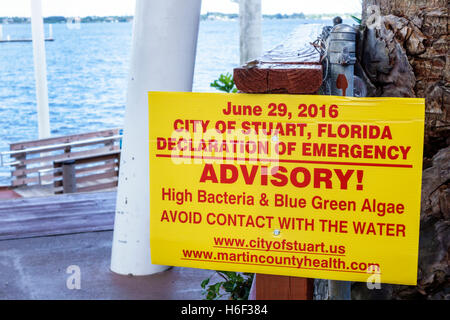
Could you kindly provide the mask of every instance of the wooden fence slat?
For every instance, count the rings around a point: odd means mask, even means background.
[[[97,155],[94,154],[92,155],[83,156],[83,155],[75,157],[71,157],[72,160],[76,160],[77,165],[110,160],[118,159],[120,156],[120,150],[118,150],[117,146],[113,146],[114,151],[110,151],[105,153],[101,153]],[[67,159],[59,159],[54,161],[54,166],[57,167],[61,167],[64,162]]]
[[[113,181],[113,182],[104,183],[80,188],[78,188],[78,192],[88,192],[106,189],[111,188],[113,188],[117,186],[117,181]]]
[[[117,177],[118,175],[118,171],[113,170],[115,171],[110,171],[102,173],[89,175],[84,176],[80,177],[77,177],[77,183],[81,183],[99,180],[102,179]]]
[[[14,188],[15,187],[23,185],[27,185],[33,183],[39,183],[39,177],[28,177],[26,178],[19,178],[12,180],[11,184]],[[49,181],[53,180],[53,177],[54,176],[46,174],[48,175],[41,175],[41,181]]]
[[[120,163],[116,162],[110,162],[112,163],[101,164],[103,165],[85,167],[79,168],[76,169],[76,173],[78,176],[78,174],[90,172],[95,171],[102,171],[109,170],[118,169]],[[53,176],[54,177],[62,177],[62,172],[60,171],[56,171]]]
[[[36,147],[45,146],[54,144],[69,143],[84,140],[96,138],[101,138],[111,136],[118,135],[120,129],[110,129],[108,130],[79,134],[52,138],[37,140],[28,141],[15,143],[10,144],[10,151],[16,151]]]
[[[81,148],[89,146],[108,146],[112,145],[112,142],[116,142],[117,138],[111,138],[111,139],[100,141],[89,141],[85,142],[75,141],[67,142],[70,143],[77,143],[76,145],[70,146],[60,146],[50,147],[50,144],[48,147],[44,146],[38,146],[41,147],[46,147],[45,150],[29,150],[25,153],[28,155],[42,153],[47,153],[57,151],[62,151],[65,153],[70,153],[72,148]],[[15,157],[14,153],[11,157]]]
[[[35,173],[42,170],[52,169],[53,167],[53,165],[49,164],[47,165],[25,169],[21,169],[13,171],[11,174],[13,177],[31,174],[31,173]]]
[[[22,163],[25,165],[37,163],[42,163],[60,160],[67,160],[79,157],[91,155],[92,156],[99,155],[103,153],[107,153],[107,152],[119,150],[119,146],[114,146],[110,147],[106,147],[95,149],[87,150],[85,151],[73,152],[66,154],[62,154],[50,156],[47,156],[39,158],[35,158],[23,160]]]

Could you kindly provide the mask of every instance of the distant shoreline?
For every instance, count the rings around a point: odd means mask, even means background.
[[[65,23],[121,23],[132,22],[134,16],[98,16],[76,17],[51,16],[44,18],[44,23],[50,24]],[[306,15],[302,13],[295,13],[291,14],[274,14],[270,15],[264,14],[263,19],[275,20],[296,19],[305,19],[303,20],[313,19],[317,20],[324,19],[331,19],[338,15],[344,19],[351,18],[352,15],[356,16],[360,16],[360,13],[332,14],[310,14]],[[201,15],[201,21],[229,21],[238,20],[238,14],[230,14],[213,12],[209,12]],[[0,24],[29,24],[32,20],[28,17],[0,17]]]

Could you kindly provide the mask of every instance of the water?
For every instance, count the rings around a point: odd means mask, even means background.
[[[115,24],[82,24],[80,29],[70,29],[64,24],[53,25],[54,42],[46,42],[50,118],[51,132],[53,136],[75,134],[123,126],[126,97],[126,83],[131,45],[132,23],[117,23]],[[37,122],[32,43],[0,43],[0,151],[8,151],[10,143],[37,139]],[[239,63],[239,27],[237,21],[202,21],[200,25],[193,90],[199,92],[216,92],[210,85],[221,73],[231,72]],[[279,43],[301,24],[322,21],[290,20],[263,20],[263,50],[269,50]],[[11,35],[11,39],[31,38],[31,25],[4,25],[3,36]],[[0,185],[9,184],[9,168],[2,167],[0,171]]]

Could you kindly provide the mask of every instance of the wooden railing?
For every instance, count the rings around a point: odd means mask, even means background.
[[[1,165],[8,165],[12,167],[12,173],[11,186],[14,187],[53,183],[56,172],[54,172],[54,162],[58,163],[65,160],[76,159],[85,161],[85,172],[94,170],[86,168],[92,166],[89,163],[99,162],[98,157],[120,151],[120,142],[121,140],[120,129],[111,129],[95,132],[45,139],[15,143],[10,145],[10,151],[1,153]],[[106,162],[96,167],[100,170],[106,169]],[[11,158],[9,162],[4,161],[7,157]],[[117,162],[118,155],[115,156],[115,162]],[[111,158],[109,161],[108,165],[111,165]]]

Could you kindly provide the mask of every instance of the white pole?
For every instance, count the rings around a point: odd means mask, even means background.
[[[49,137],[50,135],[49,108],[48,103],[47,72],[44,36],[44,29],[42,13],[42,0],[30,0],[31,8],[31,16],[32,32],[33,46],[34,64],[36,87],[37,109],[39,138],[41,139]]]
[[[240,0],[239,5],[240,38],[240,64],[243,65],[252,60],[259,58],[262,54],[262,26],[261,28],[262,21],[261,0]]]
[[[125,118],[123,145],[122,149],[111,261],[111,270],[116,273],[126,275],[147,275],[163,271],[169,267],[151,264],[150,245],[149,161],[148,120],[148,91],[191,91],[192,87],[200,13],[201,0],[137,0],[134,22],[131,61]]]
[[[0,24],[0,40],[3,40],[3,26],[4,25]]]

